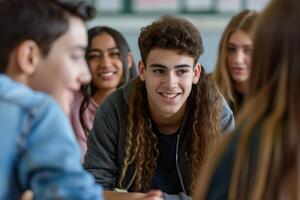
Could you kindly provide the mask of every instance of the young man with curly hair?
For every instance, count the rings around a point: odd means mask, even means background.
[[[220,94],[215,84],[206,75],[198,60],[203,51],[202,39],[196,27],[184,19],[171,16],[164,16],[142,30],[139,37],[139,44],[142,60],[139,65],[139,78],[114,92],[101,106],[96,115],[93,128],[88,139],[88,149],[84,164],[85,168],[93,174],[98,182],[107,190],[103,193],[108,196],[121,196],[125,199],[129,199],[135,194],[146,193],[152,189],[158,189],[162,191],[165,199],[188,199],[196,176],[209,148],[220,135],[221,130],[234,128],[234,121],[232,112]],[[121,191],[129,191],[129,193],[112,192],[108,190]]]

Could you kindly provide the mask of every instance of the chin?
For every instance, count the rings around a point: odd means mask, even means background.
[[[234,80],[236,82],[243,82],[247,81],[247,78],[245,77],[235,77]]]
[[[167,117],[173,116],[175,114],[180,110],[178,109],[166,109],[168,110],[164,109],[161,109],[163,115]]]

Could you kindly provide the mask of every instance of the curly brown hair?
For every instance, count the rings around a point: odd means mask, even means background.
[[[137,78],[134,83],[133,93],[129,98],[128,124],[123,164],[118,184],[122,187],[122,183],[125,177],[130,165],[134,166],[136,172],[134,181],[135,191],[146,191],[151,189],[151,185],[157,164],[159,153],[157,146],[158,140],[155,134],[151,129],[151,124],[149,118],[149,108],[147,98],[147,92],[145,84],[146,83]],[[208,149],[211,145],[219,136],[220,129],[221,97],[216,85],[213,80],[206,75],[203,68],[198,83],[193,85],[191,93],[187,99],[189,107],[186,112],[189,112],[190,118],[189,124],[193,133],[189,134],[191,145],[189,150],[191,157],[189,165],[190,169],[186,175],[189,176],[192,181],[188,189],[192,188],[193,183],[201,164],[205,157]],[[203,51],[202,41],[199,32],[191,23],[186,20],[168,16],[164,16],[157,21],[143,29],[139,39],[139,44],[143,60],[146,60],[147,56],[151,50],[155,48],[170,49],[183,54],[191,55],[197,61]]]
[[[138,41],[140,51],[142,60],[146,65],[146,59],[150,51],[156,48],[175,50],[181,54],[186,54],[194,58],[196,63],[203,52],[204,51],[201,37],[197,28],[186,19],[166,15],[160,18],[152,24],[141,29],[141,32]]]

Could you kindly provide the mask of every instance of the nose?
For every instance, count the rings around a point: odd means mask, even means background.
[[[106,52],[105,54],[103,54],[102,58],[101,58],[99,63],[100,67],[106,67],[110,65],[111,64],[111,60],[109,56],[109,54],[108,56]]]
[[[235,54],[234,61],[235,63],[241,65],[239,64],[243,64],[245,60],[245,55],[243,51],[242,50],[238,50],[238,52],[237,50]]]
[[[80,85],[88,83],[91,81],[91,74],[86,62],[84,62],[84,63],[81,67],[80,73],[79,74],[79,78],[78,80]]]
[[[175,86],[177,82],[177,78],[175,72],[169,72],[169,74],[168,72],[164,78],[165,82],[164,80],[164,86],[169,89],[175,88],[173,87]]]

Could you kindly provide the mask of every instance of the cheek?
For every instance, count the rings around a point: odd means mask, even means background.
[[[155,78],[152,78],[146,77],[145,81],[146,85],[146,88],[149,93],[155,93],[155,92],[159,87],[160,89],[161,84],[157,84],[157,80],[156,82]]]
[[[120,59],[117,59],[113,60],[114,66],[121,72],[119,73],[123,73],[123,65]]]
[[[190,92],[192,88],[193,82],[188,82],[183,85],[185,86],[183,86],[188,93]]]
[[[96,70],[97,66],[98,63],[95,61],[89,61],[87,62],[89,67],[92,72]]]
[[[248,66],[248,69],[250,67],[251,63],[252,60],[250,59],[252,58],[251,55],[247,55],[246,60],[246,62]]]
[[[233,56],[232,55],[228,55],[227,57],[226,64],[227,68],[230,68],[232,66],[233,60]]]

